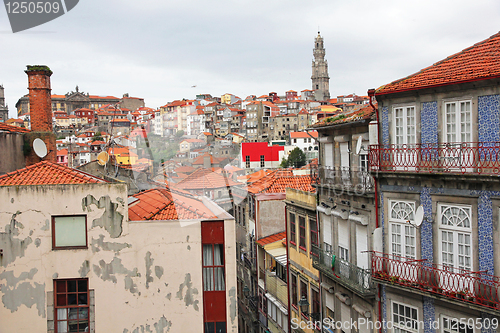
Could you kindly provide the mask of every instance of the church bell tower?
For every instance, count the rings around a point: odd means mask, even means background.
[[[325,51],[323,39],[318,31],[318,35],[315,39],[315,46],[313,52],[314,59],[312,62],[312,88],[316,101],[325,101],[330,99],[329,87],[328,64],[325,58]]]

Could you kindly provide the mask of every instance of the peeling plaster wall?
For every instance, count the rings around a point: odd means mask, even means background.
[[[90,184],[86,185],[0,187],[0,198],[4,198],[0,210],[0,247],[5,253],[0,259],[0,332],[47,332],[47,323],[53,316],[47,296],[53,291],[53,279],[88,277],[89,287],[95,293],[95,331],[100,332],[203,332],[203,303],[201,234],[200,221],[154,221],[128,222],[126,188],[125,184]],[[88,249],[52,250],[51,215],[78,215],[87,214]],[[225,220],[227,320],[228,332],[237,332],[235,227],[234,220]]]

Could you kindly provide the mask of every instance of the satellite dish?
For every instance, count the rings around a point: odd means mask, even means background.
[[[42,159],[46,156],[48,152],[47,149],[46,145],[43,140],[39,139],[41,138],[36,138],[33,142],[33,149],[36,155]]]
[[[127,119],[130,121],[132,121],[133,117],[132,118],[132,114],[128,113],[127,115]]]
[[[362,136],[359,136],[357,140],[356,151],[355,151],[358,156],[360,152],[362,147],[362,138],[363,140]]]
[[[420,205],[417,209],[415,215],[415,224],[418,228],[421,225],[424,217],[424,209],[422,205]]]
[[[104,152],[99,153],[97,157],[97,163],[102,166],[104,166],[109,160],[109,154],[107,152],[103,151]]]

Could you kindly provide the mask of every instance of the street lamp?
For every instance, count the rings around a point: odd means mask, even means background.
[[[243,293],[245,297],[248,297],[250,292],[250,288],[249,290],[248,286],[245,285],[243,289]]]
[[[304,295],[303,294],[301,298],[298,302],[298,305],[302,314],[306,316],[309,316],[316,319],[319,318],[320,312],[308,313],[309,307],[309,303]]]
[[[308,315],[307,314],[309,308],[309,304],[305,296],[303,295],[299,301],[298,300],[298,305],[301,311],[304,315]]]

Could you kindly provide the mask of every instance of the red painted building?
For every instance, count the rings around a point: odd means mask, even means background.
[[[242,168],[248,169],[263,168],[278,168],[280,164],[282,158],[284,154],[284,146],[269,146],[267,142],[246,142],[242,143],[241,154],[241,158]]]

